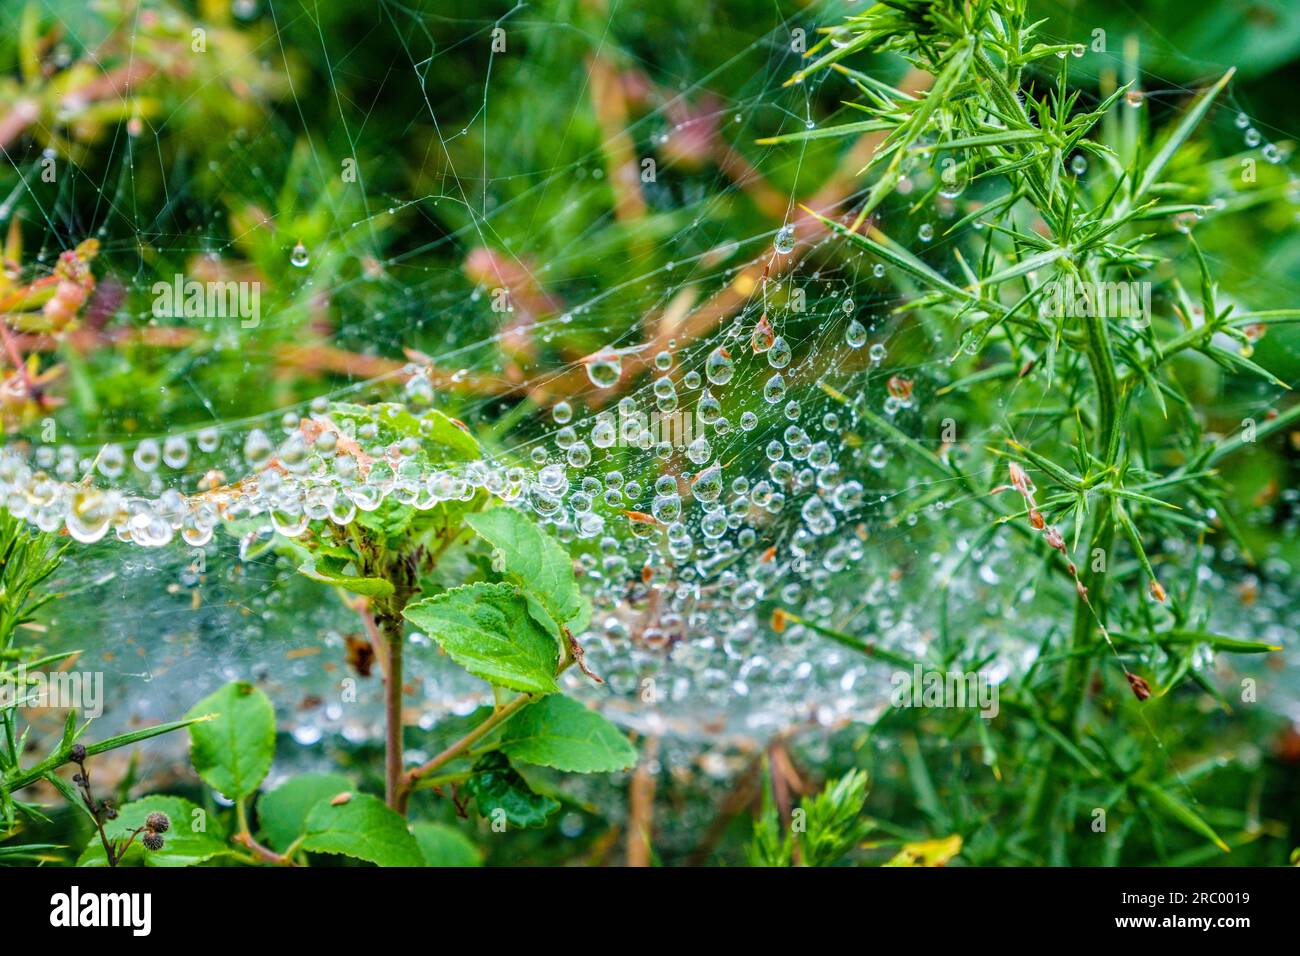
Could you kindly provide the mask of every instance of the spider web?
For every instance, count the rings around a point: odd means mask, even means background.
[[[573,544],[596,615],[581,642],[604,687],[567,673],[565,682],[623,723],[648,733],[718,741],[873,719],[889,708],[891,668],[815,634],[800,618],[918,658],[934,651],[1003,679],[1031,665],[1046,636],[1066,628],[1068,598],[1004,531],[991,534],[965,483],[931,477],[871,422],[883,418],[939,453],[947,451],[925,410],[948,380],[952,339],[893,313],[910,291],[885,265],[834,240],[800,205],[842,215],[862,198],[870,141],[754,146],[757,139],[853,120],[852,90],[833,72],[784,86],[800,61],[792,31],[838,22],[847,8],[827,2],[759,24],[683,6],[655,15],[618,5],[582,20],[523,4],[490,17],[465,8],[383,2],[367,15],[364,35],[334,32],[346,18],[332,5],[261,0],[193,19],[177,7],[130,5],[117,42],[100,19],[51,2],[38,9],[65,29],[48,62],[82,63],[99,79],[138,62],[180,63],[193,28],[207,29],[204,68],[178,74],[179,95],[150,97],[146,81],[106,97],[122,114],[80,143],[75,109],[6,142],[0,220],[22,219],[37,275],[88,236],[100,241],[91,314],[73,345],[43,343],[66,368],[62,406],[11,430],[4,478],[12,511],[51,531],[63,528],[79,488],[107,490],[132,520],[77,529],[100,542],[72,549],[47,643],[78,647],[108,675],[110,727],[169,718],[232,677],[260,682],[298,743],[373,740],[383,711],[377,675],[361,679],[356,702],[341,698],[347,645],[362,633],[356,613],[265,551],[278,528],[270,512],[294,495],[258,494],[241,516],[260,531],[193,521],[193,501],[264,466],[263,440],[284,460],[309,420],[328,418],[330,402],[382,400],[442,409],[485,438],[486,458],[469,469],[418,475],[419,486],[444,499],[455,481],[496,488]],[[486,690],[415,634],[407,705],[422,728],[483,703]],[[971,195],[926,202],[928,182],[905,186],[882,214],[887,232],[960,279],[945,233]],[[159,317],[154,284],[174,277],[259,283],[261,312],[253,328],[234,315]],[[1277,558],[1246,623],[1259,639],[1291,637],[1287,567]],[[357,486],[335,476],[330,453],[309,445],[297,496],[318,477],[342,501]],[[1033,426],[997,413],[963,432],[960,443],[980,447]],[[401,124],[404,156],[375,155],[366,148],[377,124]],[[1222,397],[1227,415],[1263,415],[1271,400],[1263,393]],[[1187,89],[1146,90],[1147,103],[1185,103]],[[973,488],[990,489],[1002,476],[986,470],[963,475]],[[1260,303],[1287,290],[1283,277],[1259,284]],[[1215,127],[1235,129],[1233,111],[1214,111]],[[1227,591],[1237,583],[1213,572],[1207,586]],[[50,159],[61,172],[53,185],[40,181]],[[632,421],[661,426],[647,443]],[[380,493],[415,493],[395,478]]]

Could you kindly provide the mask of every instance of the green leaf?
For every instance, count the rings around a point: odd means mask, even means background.
[[[412,831],[426,865],[430,867],[477,867],[482,865],[482,852],[477,845],[457,829],[438,823],[423,822],[412,825]]]
[[[408,605],[403,613],[407,620],[430,635],[455,662],[471,673],[501,686],[532,694],[549,694],[558,690],[555,679],[558,662],[557,642],[533,619],[521,589],[506,583],[489,584],[481,582],[451,590],[437,596]]]
[[[1230,852],[1230,848],[1201,817],[1176,798],[1156,784],[1146,783],[1141,785],[1143,791],[1152,801],[1154,805],[1169,817],[1209,840],[1225,853]]]
[[[428,410],[420,418],[423,437],[436,442],[448,449],[455,452],[465,460],[474,460],[481,457],[481,450],[478,443],[465,427],[437,410]]]
[[[105,832],[110,840],[125,840],[131,832],[142,826],[150,813],[161,812],[169,817],[170,827],[164,835],[164,846],[158,851],[146,851],[137,835],[123,859],[122,863],[161,867],[180,867],[196,865],[232,852],[226,842],[226,836],[219,820],[205,813],[190,801],[174,796],[154,795],[119,807],[117,819],[105,822]],[[107,866],[107,859],[99,835],[94,834],[77,861],[79,866],[100,867]],[[201,824],[206,829],[197,831],[193,827]]]
[[[371,597],[389,598],[394,592],[393,584],[382,578],[335,574],[319,567],[316,559],[309,559],[297,568],[299,572],[310,579],[340,587],[351,592]]]
[[[1180,121],[1153,156],[1146,168],[1133,193],[1133,200],[1138,202],[1157,181],[1165,167],[1197,126],[1217,96],[1224,88],[1235,73],[1235,67],[1229,69],[1219,80],[1202,93],[1200,97],[1184,115]]]
[[[550,797],[533,792],[521,775],[513,768],[505,755],[494,750],[480,758],[474,765],[474,775],[465,783],[465,788],[475,799],[477,809],[482,816],[492,818],[495,811],[502,811],[508,823],[520,827],[538,827],[544,825],[547,816],[559,809],[560,804]]]
[[[354,794],[350,799],[337,805],[327,801],[318,803],[307,816],[306,835],[302,848],[311,852],[344,855],[383,866],[422,866],[424,861],[414,836],[410,833],[403,818],[377,798],[368,794]]]
[[[619,729],[604,717],[573,699],[556,693],[528,706],[506,723],[499,748],[513,760],[569,772],[611,772],[632,767],[637,759],[636,750]]]
[[[233,801],[254,793],[270,768],[275,746],[275,718],[271,702],[263,692],[246,682],[231,682],[192,707],[189,716],[194,717],[211,713],[217,715],[213,719],[190,726],[192,762],[201,779]]]
[[[577,586],[571,559],[563,547],[553,538],[539,529],[528,517],[513,508],[501,507],[467,517],[465,522],[501,555],[506,573],[534,594],[556,621],[564,626],[579,621],[589,610],[584,608],[585,601]]]
[[[281,853],[305,832],[307,818],[317,804],[331,799],[339,794],[354,789],[353,783],[343,775],[330,773],[306,774],[290,779],[271,791],[260,795],[257,804],[258,821],[263,841]]]
[[[330,417],[336,422],[351,421],[357,425],[373,423],[377,429],[376,441],[386,445],[411,437],[420,440],[422,456],[429,461],[474,460],[482,456],[479,445],[466,429],[441,412],[430,410],[417,417],[404,406],[396,403],[378,403],[364,406],[348,403],[334,403],[330,409]]]

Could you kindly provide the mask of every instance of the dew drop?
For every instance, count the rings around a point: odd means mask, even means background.
[[[774,247],[776,252],[782,255],[787,255],[791,253],[795,246],[795,231],[793,225],[784,225],[777,232],[774,239]]]
[[[709,381],[716,385],[725,385],[731,380],[734,374],[734,365],[729,354],[725,348],[720,347],[713,350],[706,360],[705,373]]]

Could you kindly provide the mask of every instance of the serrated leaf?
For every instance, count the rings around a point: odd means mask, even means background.
[[[248,796],[255,792],[268,771],[274,754],[275,734],[274,710],[265,693],[246,682],[231,682],[193,706],[188,717],[215,714],[213,719],[191,725],[191,761],[202,780],[232,800]]]
[[[288,780],[271,791],[260,795],[257,804],[257,818],[263,841],[274,849],[282,852],[305,832],[307,817],[317,804],[354,789],[353,783],[343,775],[330,773],[303,774]]]
[[[414,508],[391,499],[386,499],[373,511],[369,512],[358,510],[354,518],[355,522],[362,527],[366,528],[391,541],[404,535],[409,531],[417,513]]]
[[[480,582],[448,591],[435,597],[411,604],[402,612],[405,618],[433,638],[455,662],[471,673],[495,684],[531,694],[550,694],[557,690],[555,675],[558,664],[558,649],[555,639],[534,620],[521,589],[513,584]]]
[[[483,854],[477,845],[457,829],[440,823],[422,822],[413,825],[411,829],[426,865],[430,867],[477,867],[482,865]]]
[[[302,844],[303,849],[312,852],[343,855],[373,863],[379,866],[423,866],[424,860],[414,836],[410,833],[403,818],[377,798],[368,794],[354,794],[348,801],[336,805],[329,801],[320,802],[309,813],[306,823],[307,835]]]
[[[520,827],[541,827],[549,815],[559,809],[560,804],[550,797],[535,793],[519,773],[511,766],[508,758],[497,750],[480,757],[474,766],[474,774],[465,784],[466,790],[474,797],[478,811],[483,817],[492,818],[495,811],[501,811],[509,824]]]
[[[530,591],[536,597],[559,624],[566,625],[580,620],[584,613],[584,600],[578,588],[570,556],[556,540],[541,530],[527,517],[514,508],[502,507],[466,517],[466,522],[474,531],[500,553],[507,574]]]
[[[105,832],[109,839],[124,841],[130,833],[142,826],[150,813],[161,812],[168,816],[171,825],[164,835],[164,846],[158,851],[145,850],[138,836],[122,858],[124,864],[160,867],[180,867],[196,865],[232,852],[219,820],[203,812],[192,802],[178,797],[155,795],[119,807],[117,819],[105,822]],[[99,836],[95,833],[78,859],[78,866],[98,867],[107,866],[105,851]],[[206,830],[195,831],[193,826],[201,820]]]
[[[571,698],[556,693],[526,707],[508,722],[501,738],[500,749],[513,760],[569,772],[610,772],[628,768],[636,763],[637,753],[624,734],[606,718]]]

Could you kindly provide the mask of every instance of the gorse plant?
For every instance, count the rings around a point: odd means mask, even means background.
[[[166,826],[146,826],[144,821],[119,847],[105,836],[103,822],[118,820],[118,813],[109,800],[97,801],[90,792],[86,759],[190,725],[190,720],[165,723],[88,744],[80,742],[92,721],[79,722],[77,706],[69,706],[61,738],[46,756],[34,762],[24,761],[30,728],[20,720],[26,708],[64,705],[51,690],[52,680],[41,669],[73,661],[81,652],[73,650],[44,655],[19,643],[19,630],[34,621],[38,612],[58,596],[45,586],[60,565],[62,554],[52,535],[36,533],[7,513],[0,510],[0,724],[4,729],[0,747],[0,841],[17,835],[26,822],[49,822],[39,806],[14,795],[38,782],[52,786],[73,806],[84,810],[103,838],[103,850],[116,864],[116,857],[127,850],[136,835],[160,835]],[[0,848],[0,862],[45,859],[59,846],[31,843]],[[71,783],[58,774],[58,769],[71,761],[80,767]]]
[[[900,318],[911,318],[949,359],[947,379],[935,382],[936,405],[948,418],[940,449],[869,410],[862,415],[915,465],[972,500],[991,519],[965,560],[1010,530],[1024,555],[1041,555],[1074,605],[1063,639],[1045,635],[1037,663],[1002,693],[1015,717],[1042,732],[1020,753],[1030,778],[1020,820],[1068,831],[1067,807],[1108,807],[1131,796],[1141,812],[1188,825],[1226,850],[1227,846],[1186,802],[1186,787],[1155,746],[1138,765],[1119,757],[1113,737],[1095,722],[1116,706],[1111,693],[1132,694],[1143,705],[1189,680],[1214,694],[1204,650],[1255,654],[1278,649],[1267,643],[1209,633],[1198,577],[1202,551],[1169,544],[1216,534],[1237,537],[1236,506],[1215,467],[1225,456],[1300,419],[1300,405],[1243,423],[1240,435],[1214,439],[1182,381],[1189,353],[1284,389],[1285,384],[1250,359],[1251,345],[1272,324],[1296,322],[1300,310],[1244,311],[1223,299],[1193,233],[1200,219],[1218,214],[1210,183],[1184,149],[1232,76],[1232,70],[1192,97],[1181,115],[1158,137],[1142,134],[1145,98],[1132,80],[1092,99],[1070,85],[1070,63],[1088,51],[1083,44],[1039,42],[1024,0],[901,0],[881,4],[828,30],[792,83],[834,68],[856,86],[865,120],[777,137],[773,142],[885,133],[863,174],[875,177],[863,202],[841,220],[817,216],[845,240],[891,266],[902,276]],[[886,198],[917,182],[926,183],[911,207],[968,205],[934,245],[950,251],[951,266],[908,250],[881,212]],[[934,78],[927,90],[912,95],[846,65],[855,53],[895,53]],[[990,388],[1000,415],[985,425],[1005,439],[1000,447],[972,448],[957,430],[981,425],[946,403],[965,395],[963,410],[987,407]],[[1140,712],[1130,725],[1144,738],[1158,733]],[[1190,278],[1175,265],[1184,251],[1197,268]],[[980,726],[987,760],[997,760],[985,728]],[[1103,692],[1089,695],[1095,672]]]

